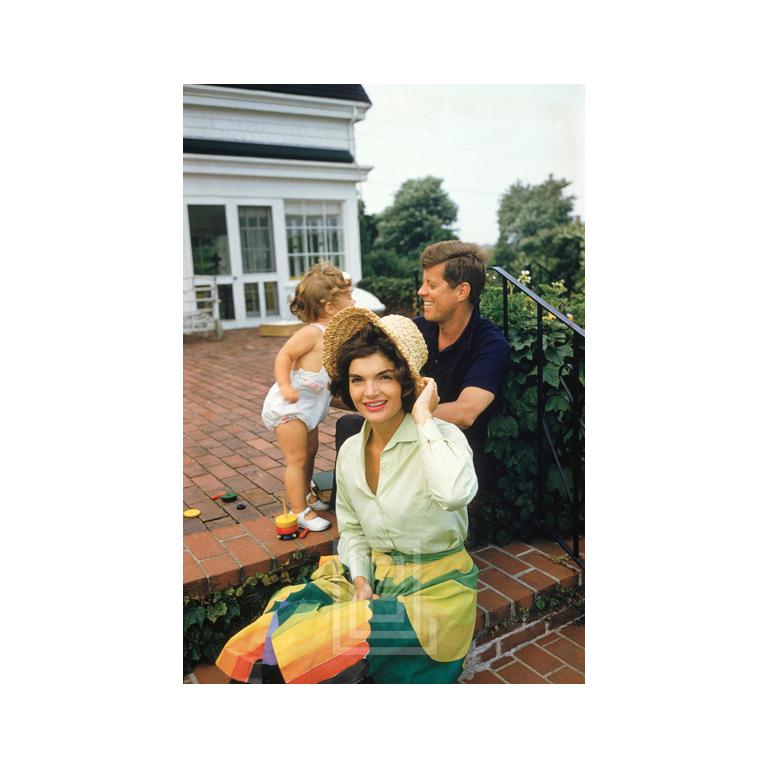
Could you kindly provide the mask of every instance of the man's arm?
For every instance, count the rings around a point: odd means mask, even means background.
[[[434,413],[435,417],[454,424],[462,429],[470,428],[479,415],[493,402],[495,395],[489,391],[478,387],[470,386],[463,389],[456,401],[448,403],[440,403]]]

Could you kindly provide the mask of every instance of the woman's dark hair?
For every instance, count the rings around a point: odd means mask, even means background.
[[[355,408],[349,392],[349,369],[354,360],[379,353],[392,362],[395,370],[395,377],[402,387],[401,395],[403,408],[406,413],[410,413],[416,398],[415,388],[408,365],[394,344],[384,332],[369,323],[360,331],[351,337],[339,347],[336,360],[337,375],[331,382],[331,393],[335,396],[340,395],[344,403],[350,408]]]

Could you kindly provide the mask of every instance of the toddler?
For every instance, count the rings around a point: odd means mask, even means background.
[[[316,514],[329,508],[311,492],[311,481],[318,444],[317,426],[328,412],[330,404],[329,377],[322,365],[323,336],[326,325],[339,310],[353,305],[351,278],[330,263],[319,262],[306,273],[297,288],[290,310],[307,324],[292,335],[278,353],[274,363],[275,381],[264,401],[262,419],[267,427],[275,430],[278,444],[287,462],[284,482],[290,508],[297,516],[299,525],[312,531],[319,531],[330,527],[330,522]]]

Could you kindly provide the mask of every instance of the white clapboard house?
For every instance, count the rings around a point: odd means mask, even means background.
[[[362,85],[184,85],[183,94],[184,248],[185,330],[195,330],[195,309],[207,310],[206,290],[218,298],[218,311],[223,329],[244,328],[292,318],[288,306],[299,278],[318,257],[331,261],[350,273],[355,284],[361,277],[361,265],[356,184],[365,180],[371,167],[358,165],[355,159],[355,123],[363,119],[371,103]]]

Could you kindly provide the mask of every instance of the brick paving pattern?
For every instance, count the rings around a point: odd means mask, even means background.
[[[184,509],[199,508],[202,514],[196,518],[184,518],[184,534],[209,532],[221,527],[270,517],[281,509],[285,463],[274,439],[274,433],[261,423],[261,410],[264,398],[273,381],[273,360],[285,339],[260,337],[257,328],[226,332],[221,342],[196,336],[186,338],[184,344],[184,431],[183,492]],[[318,428],[320,445],[314,468],[321,471],[333,469],[335,458],[334,438],[336,418],[344,412],[333,410]],[[237,502],[225,502],[209,498],[228,491],[239,493]],[[246,503],[245,510],[237,510],[237,503]]]
[[[476,672],[471,678],[460,681],[465,684],[486,683],[584,684],[585,680],[585,627],[583,620],[579,623],[571,624],[545,634],[534,641],[498,658],[491,662],[488,668]]]
[[[276,540],[272,516],[280,512],[285,464],[271,432],[261,424],[262,401],[273,381],[273,359],[285,339],[260,337],[257,329],[228,331],[221,342],[196,336],[184,339],[184,418],[183,507],[202,510],[198,518],[184,518],[184,593],[196,596],[239,583],[252,574],[265,572],[287,563],[292,552],[303,550],[332,555],[338,535],[334,514],[324,513],[333,524],[330,529],[288,542]],[[480,572],[476,632],[513,620],[521,608],[530,609],[539,593],[582,584],[582,573],[575,564],[563,558],[563,551],[553,542],[538,540],[530,542],[515,541],[505,547],[485,546],[471,552]],[[584,681],[583,625],[580,633],[562,628],[537,638],[531,644],[498,659],[465,682],[532,682],[571,683]],[[335,421],[344,412],[333,409],[319,427],[320,446],[314,469],[333,470]],[[235,503],[209,497],[233,490],[239,495]],[[494,656],[505,651],[503,639]],[[202,676],[217,676],[210,670]],[[243,511],[235,507],[244,502]]]

